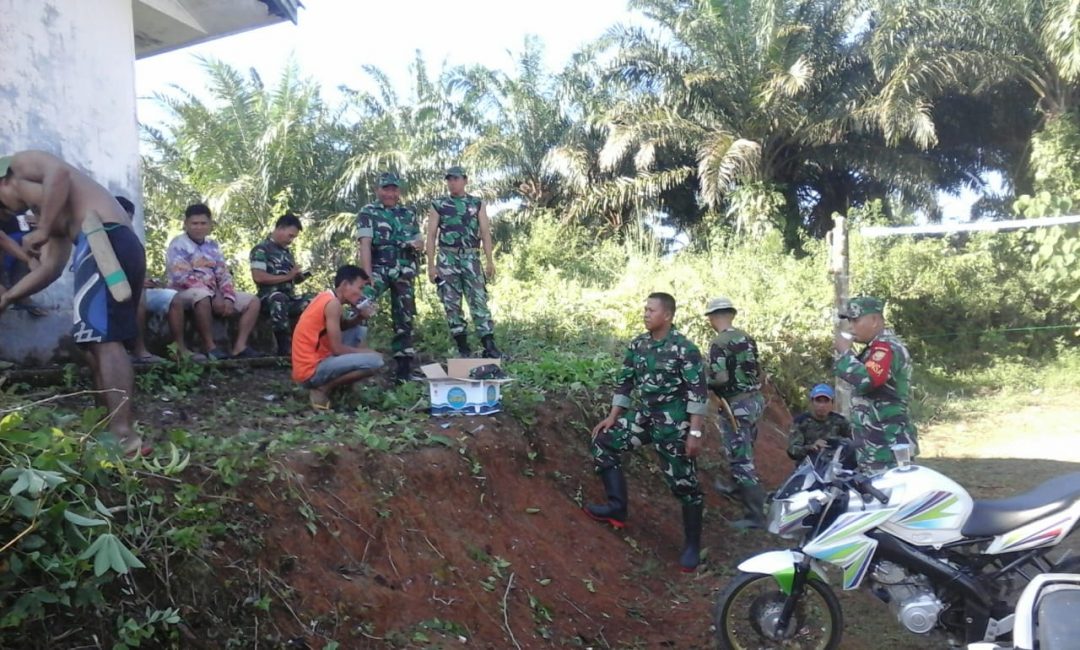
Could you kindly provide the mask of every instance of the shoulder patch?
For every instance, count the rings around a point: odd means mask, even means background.
[[[876,340],[869,345],[868,351],[869,353],[865,365],[872,387],[876,388],[881,386],[887,382],[890,376],[890,370],[893,353],[891,346],[883,341]]]

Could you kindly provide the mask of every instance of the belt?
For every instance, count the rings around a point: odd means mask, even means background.
[[[454,247],[440,246],[439,249],[441,252],[456,253],[475,253],[480,251],[480,248],[472,247],[473,248],[465,247]]]

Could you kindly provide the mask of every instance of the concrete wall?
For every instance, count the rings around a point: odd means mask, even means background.
[[[141,216],[141,194],[134,72],[134,50],[131,0],[0,0],[0,48],[4,52],[0,69],[0,154],[27,149],[44,149],[83,169],[113,194],[124,194],[134,201]],[[53,360],[71,327],[72,281],[69,272],[64,277],[33,300],[50,311],[47,317],[34,320],[24,312],[10,311],[0,316],[0,358],[30,364]],[[136,229],[142,237],[142,220],[137,218]]]

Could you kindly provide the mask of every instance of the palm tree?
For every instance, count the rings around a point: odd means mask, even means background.
[[[929,146],[940,140],[942,119],[949,115],[940,98],[959,94],[1011,104],[1013,120],[1019,115],[1022,124],[1013,126],[1025,142],[1048,122],[1068,116],[1076,108],[1080,87],[1080,5],[1070,0],[893,0],[873,3],[870,54],[876,76],[882,80],[881,89],[863,111],[892,139],[908,135]],[[1030,188],[1031,174],[1027,167],[1027,148],[1004,145],[1010,178],[1018,182],[1022,191]],[[982,140],[983,146],[996,144],[991,140]]]
[[[704,212],[729,217],[738,230],[753,231],[766,222],[781,227],[790,246],[797,247],[801,231],[819,234],[827,228],[833,211],[842,212],[873,197],[898,198],[908,205],[933,205],[933,181],[942,174],[937,160],[921,155],[915,140],[898,147],[886,147],[878,131],[882,125],[859,113],[877,89],[864,47],[869,32],[857,27],[858,6],[850,0],[634,0],[630,4],[656,23],[657,31],[631,27],[615,27],[607,37],[617,50],[608,76],[624,90],[623,98],[605,115],[607,138],[600,161],[607,170],[633,160],[637,189],[659,199],[668,191],[667,207],[682,194],[683,212],[672,217],[692,225]],[[699,209],[684,197],[694,192]]]
[[[343,166],[344,155],[333,139],[338,115],[323,103],[317,83],[300,75],[294,61],[284,68],[275,88],[267,89],[254,69],[246,76],[225,63],[211,59],[200,60],[208,77],[209,102],[180,87],[174,87],[175,95],[158,95],[157,100],[170,112],[173,121],[161,129],[144,127],[143,134],[149,150],[144,157],[147,198],[147,230],[160,237],[177,229],[185,205],[204,200],[217,214],[215,236],[235,255],[245,254],[252,244],[265,233],[273,219],[288,210],[314,218],[334,210],[336,198],[336,172]]]

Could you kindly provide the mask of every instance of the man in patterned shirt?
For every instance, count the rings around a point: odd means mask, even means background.
[[[462,307],[463,296],[466,301],[478,335],[481,340],[485,357],[498,358],[501,354],[494,342],[494,326],[487,302],[486,281],[494,278],[495,272],[490,225],[485,205],[480,198],[465,193],[467,178],[463,167],[453,166],[448,169],[445,176],[449,194],[434,201],[428,213],[427,237],[428,278],[437,285],[440,299],[445,309],[450,332],[456,343],[459,354],[467,357],[471,354]],[[486,263],[482,269],[480,257],[482,249]]]
[[[304,281],[309,275],[297,265],[289,247],[303,228],[299,218],[289,212],[277,220],[273,230],[267,238],[252,248],[249,257],[249,263],[253,280],[257,287],[257,294],[263,309],[269,317],[276,343],[278,356],[291,356],[291,337],[294,319],[298,318],[312,298],[310,294],[297,295],[295,285]]]
[[[705,310],[705,314],[716,334],[710,346],[708,366],[708,385],[720,399],[722,407],[719,424],[735,487],[727,490],[721,482],[716,485],[720,491],[740,495],[746,510],[746,517],[731,523],[735,528],[761,528],[764,524],[764,493],[754,466],[754,446],[757,434],[757,424],[764,411],[765,402],[761,392],[761,372],[756,343],[749,334],[731,325],[738,312],[729,298],[720,297],[709,300]]]
[[[166,264],[169,286],[179,292],[176,299],[181,301],[185,308],[192,311],[197,330],[207,356],[216,361],[232,357],[245,358],[262,356],[246,344],[258,318],[261,304],[254,295],[236,290],[225,260],[217,243],[208,238],[213,224],[210,208],[203,204],[193,204],[185,210],[184,233],[170,241],[166,255]],[[212,320],[215,315],[223,318],[238,319],[237,337],[230,354],[216,347],[212,329]]]
[[[392,352],[396,362],[395,382],[399,384],[410,379],[415,352],[412,341],[416,308],[414,292],[414,279],[418,270],[417,256],[423,251],[424,246],[415,212],[400,203],[400,181],[397,175],[389,172],[379,175],[376,202],[363,206],[357,217],[358,264],[370,277],[371,283],[364,288],[365,296],[375,301],[384,291],[389,290],[391,299],[391,313],[394,329]]]
[[[870,470],[885,469],[897,465],[891,447],[895,444],[912,444],[912,458],[917,452],[916,428],[910,418],[909,407],[911,390],[912,362],[907,348],[891,329],[886,328],[883,314],[884,302],[876,297],[864,296],[850,299],[841,317],[849,322],[853,341],[867,345],[857,356],[852,349],[852,340],[840,334],[835,338],[834,347],[839,354],[834,366],[835,375],[852,386],[851,414],[854,439],[859,446],[857,457],[860,467]]]
[[[620,461],[621,452],[651,444],[658,454],[661,471],[673,495],[681,501],[684,527],[684,546],[680,559],[682,570],[693,572],[699,563],[703,500],[696,473],[695,458],[703,447],[702,427],[707,407],[707,393],[700,350],[672,325],[677,303],[668,293],[653,293],[648,297],[644,310],[644,322],[647,332],[634,338],[625,353],[609,415],[592,429],[592,452],[596,473],[600,475],[607,494],[607,503],[586,505],[585,512],[592,518],[621,528],[625,525],[628,509],[626,484]],[[637,404],[633,404],[631,397],[636,388]]]

